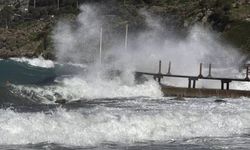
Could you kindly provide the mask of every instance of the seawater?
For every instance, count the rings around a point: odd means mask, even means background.
[[[188,98],[184,101],[173,100],[171,97],[162,97],[159,86],[153,81],[148,81],[143,84],[135,85],[130,83],[126,83],[120,79],[103,80],[101,77],[95,82],[89,78],[82,78],[80,72],[84,67],[54,64],[48,63],[51,67],[39,66],[30,65],[28,61],[0,60],[1,69],[5,70],[5,74],[1,74],[0,103],[0,149],[249,149],[250,143],[250,99],[244,97],[237,99],[225,99],[227,103],[214,103],[216,97],[206,98]],[[63,105],[54,104],[58,98],[68,100],[68,104]],[[11,85],[5,86],[5,80],[9,81]]]

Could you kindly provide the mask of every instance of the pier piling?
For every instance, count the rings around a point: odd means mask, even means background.
[[[196,81],[199,79],[192,77],[191,76],[188,80],[188,88],[191,88],[191,84],[193,83],[192,88],[196,88]]]
[[[196,80],[193,80],[193,88],[196,88]]]
[[[200,62],[199,75],[197,76],[184,75],[172,74],[171,71],[171,61],[169,62],[168,71],[167,73],[162,73],[162,63],[160,59],[159,62],[159,68],[158,73],[142,72],[134,72],[141,75],[146,75],[151,76],[160,83],[162,79],[162,78],[166,77],[175,78],[183,78],[188,79],[188,88],[184,88],[184,89],[189,90],[195,90],[196,88],[196,82],[199,80],[209,80],[220,81],[221,83],[221,88],[218,90],[222,93],[227,93],[234,90],[230,89],[230,84],[232,81],[237,82],[250,82],[249,76],[250,70],[250,65],[246,65],[246,77],[244,78],[235,78],[217,77],[212,77],[212,66],[213,65],[209,64],[209,69],[207,77],[202,75],[203,64],[201,63]],[[242,92],[238,92],[238,95],[242,94],[240,93]],[[205,90],[207,90],[206,88],[202,89]],[[248,92],[249,94],[250,96],[250,92]],[[201,88],[197,88],[200,89],[201,89]],[[244,95],[244,92],[243,93]]]
[[[221,90],[224,90],[224,83],[225,82],[221,81]]]
[[[246,65],[246,76],[245,80],[249,80],[249,72],[250,70],[249,69],[250,65],[248,65],[250,64]]]
[[[226,84],[226,90],[229,90],[230,88],[230,82],[233,82],[230,80],[221,80],[221,90],[224,90],[224,84]]]
[[[191,88],[191,79],[189,77],[188,82],[188,88]]]

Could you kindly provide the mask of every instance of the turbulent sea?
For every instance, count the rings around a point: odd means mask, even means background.
[[[113,149],[126,149],[130,150],[143,149],[155,150],[169,149],[173,150],[178,149],[250,149],[250,99],[246,98],[232,99],[225,99],[227,103],[214,103],[215,97],[199,99],[197,98],[189,98],[184,101],[173,100],[173,97],[163,97],[159,86],[153,81],[147,81],[142,84],[138,84],[126,83],[122,80],[118,78],[111,79],[99,77],[93,78],[94,74],[90,76],[83,73],[87,66],[71,64],[60,64],[49,61],[42,60],[41,58],[36,59],[32,59],[18,58],[20,59],[0,60],[0,69],[1,67],[0,79],[0,149],[94,149],[102,149],[106,150]],[[61,105],[55,103],[56,100],[66,100],[67,104]]]

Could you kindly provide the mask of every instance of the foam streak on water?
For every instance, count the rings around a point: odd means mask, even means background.
[[[18,62],[27,63],[32,66],[46,68],[54,68],[55,66],[54,62],[50,60],[45,60],[43,57],[39,56],[41,57],[31,59],[23,57],[21,58],[12,58],[10,59]]]
[[[102,143],[108,142],[117,143],[131,144],[135,142],[156,141],[163,141],[200,137],[228,137],[236,135],[245,134],[249,133],[248,128],[250,128],[250,104],[249,100],[237,100],[241,103],[232,100],[224,104],[216,104],[208,99],[203,99],[204,102],[193,101],[179,102],[172,102],[166,99],[162,100],[144,99],[138,99],[114,104],[114,107],[109,107],[104,102],[102,106],[98,105],[91,108],[82,108],[75,110],[71,110],[67,111],[60,108],[55,111],[46,113],[45,112],[31,113],[17,113],[11,110],[0,110],[0,133],[3,138],[0,139],[0,145],[17,144],[34,144],[44,142],[55,143],[76,146],[96,146]],[[127,107],[133,105],[133,107]]]

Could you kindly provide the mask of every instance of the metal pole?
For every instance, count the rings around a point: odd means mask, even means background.
[[[211,67],[212,67],[210,63],[209,65],[209,72],[208,77],[212,77],[211,72]]]
[[[249,76],[248,78],[249,74],[249,65],[247,65],[246,68],[246,78],[244,79],[249,80]]]
[[[200,72],[198,77],[201,77],[199,78],[203,77],[202,74],[202,63],[200,63]]]
[[[34,8],[36,8],[36,0],[32,1],[34,2]]]
[[[79,4],[78,0],[76,0],[76,4],[77,10],[79,8]]]
[[[168,73],[166,74],[170,75],[171,73],[171,61],[169,61]]]
[[[158,80],[159,84],[161,81],[161,76],[162,78],[161,73],[161,59],[159,62],[159,67]]]
[[[161,59],[159,62],[159,74],[161,74]]]
[[[100,47],[99,52],[99,59],[101,65],[102,62],[102,46],[103,34],[103,30],[101,26],[100,35],[100,45],[99,49]]]
[[[60,0],[57,0],[57,8],[59,11],[60,7]]]
[[[128,24],[126,24],[125,38],[125,42],[124,45],[125,43],[124,47],[125,45],[125,49],[127,52],[128,40]]]

